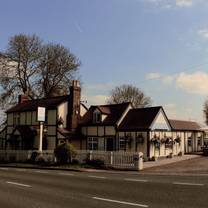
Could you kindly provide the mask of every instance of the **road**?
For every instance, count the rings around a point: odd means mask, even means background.
[[[208,208],[208,177],[200,176],[195,177],[191,176],[168,176],[146,175],[137,174],[136,172],[121,173],[91,172],[76,172],[68,171],[46,170],[28,169],[6,168],[0,168],[0,207],[5,208],[78,208],[119,208],[117,207],[125,208],[138,207],[161,208]]]

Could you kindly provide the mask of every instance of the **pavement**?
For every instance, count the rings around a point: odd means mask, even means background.
[[[125,208],[138,207],[161,208],[207,208],[208,200],[207,196],[208,188],[208,177],[198,176],[199,177],[187,176],[169,176],[147,175],[141,175],[136,172],[128,172],[124,174],[119,172],[115,173],[103,172],[83,172],[52,170],[43,170],[18,168],[0,167],[0,207],[5,208],[70,208],[79,208],[83,207],[88,208]]]
[[[165,164],[160,164],[160,165],[147,168],[142,171],[140,171],[144,174],[149,174],[168,175],[187,175],[200,176],[205,175],[203,176],[208,176],[208,157],[202,156],[197,156],[199,157],[194,157],[187,160],[182,160],[177,162]]]
[[[172,158],[165,158],[159,159],[156,161],[150,161],[144,162],[144,169],[155,167],[162,166],[169,164],[175,163],[187,160],[190,160],[196,158],[200,158],[201,156],[202,155],[194,154],[188,154],[186,155],[180,156],[176,156]]]

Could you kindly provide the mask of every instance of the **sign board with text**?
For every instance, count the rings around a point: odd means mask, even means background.
[[[46,110],[45,107],[38,107],[37,112],[37,121],[41,122],[45,122],[45,114]]]

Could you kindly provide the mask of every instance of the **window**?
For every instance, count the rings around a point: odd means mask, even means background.
[[[188,139],[188,146],[192,146],[192,140],[190,136]]]
[[[101,118],[101,113],[99,112],[94,112],[93,115],[93,119],[94,123],[100,123],[102,121]]]
[[[119,150],[125,150],[126,148],[126,141],[124,137],[120,137],[122,138],[119,138]]]
[[[88,150],[98,150],[98,138],[88,138]]]
[[[201,140],[202,139],[198,138],[198,146],[201,146]]]

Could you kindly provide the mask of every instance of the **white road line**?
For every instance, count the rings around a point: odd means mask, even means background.
[[[173,182],[174,185],[181,185],[194,186],[204,186],[204,184],[193,183],[179,182]]]
[[[27,170],[25,169],[14,169],[17,171],[23,172]]]
[[[122,204],[134,206],[141,207],[145,207],[146,208],[150,206],[147,205],[134,203],[122,201],[115,200],[103,198],[96,197],[92,197],[93,199],[98,200],[105,201],[109,202]]]
[[[148,180],[142,179],[136,179],[128,178],[123,179],[126,181],[139,182],[148,182]]]
[[[19,183],[8,181],[6,181],[6,183],[19,186],[28,187],[28,188],[32,187],[32,186],[25,184]]]
[[[39,173],[44,173],[45,174],[49,172],[46,171],[38,170],[34,172]]]
[[[58,173],[59,175],[68,176],[74,176],[74,174],[68,173],[60,173],[62,172]]]
[[[102,179],[106,179],[106,177],[100,176],[96,176],[90,175],[87,177],[93,178]]]
[[[0,168],[0,170],[9,170],[9,168],[2,168],[4,167]]]

